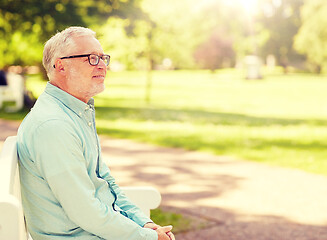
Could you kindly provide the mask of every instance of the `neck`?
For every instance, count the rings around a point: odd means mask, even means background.
[[[66,81],[50,80],[49,82],[53,85],[66,92],[76,98],[85,103],[89,103],[87,102],[91,99],[84,95],[77,92],[73,91],[73,89],[69,87],[66,83]],[[84,97],[81,97],[82,96]]]

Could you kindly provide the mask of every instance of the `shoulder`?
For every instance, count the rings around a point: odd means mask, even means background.
[[[70,116],[62,109],[54,103],[50,102],[51,103],[45,105],[43,104],[36,105],[26,117],[23,121],[21,125],[18,130],[18,142],[23,143],[35,144],[45,140],[49,143],[53,141],[59,141],[64,142],[73,139],[78,139],[78,133],[76,124],[72,120]]]
[[[56,128],[59,132],[61,128],[65,128],[69,125],[73,125],[72,120],[64,106],[54,98],[49,96],[44,92],[38,99],[35,105],[24,119],[19,129],[19,130],[25,134],[29,132],[33,132],[41,129],[46,130],[45,127],[49,127],[50,132],[52,128]]]

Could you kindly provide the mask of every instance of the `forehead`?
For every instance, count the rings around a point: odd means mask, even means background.
[[[74,49],[71,50],[75,53],[73,54],[85,54],[94,53],[103,54],[103,50],[101,45],[99,41],[94,37],[90,36],[82,36],[78,37],[75,37],[74,40]]]

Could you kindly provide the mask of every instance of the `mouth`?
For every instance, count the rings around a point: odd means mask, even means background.
[[[104,79],[105,77],[105,75],[93,75],[92,79],[93,78],[100,79]]]

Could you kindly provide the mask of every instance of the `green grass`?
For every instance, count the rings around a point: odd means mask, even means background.
[[[219,155],[226,155],[248,160],[263,162],[269,164],[300,169],[311,172],[327,175],[327,154],[325,150],[327,146],[327,96],[324,92],[327,87],[327,77],[308,74],[269,74],[264,80],[252,81],[244,80],[241,71],[223,70],[213,74],[203,71],[156,72],[153,75],[153,87],[150,104],[146,104],[144,99],[146,74],[141,72],[110,73],[106,92],[97,97],[97,124],[100,133],[121,138],[128,138],[160,145],[178,147],[193,150],[207,151]]]
[[[242,71],[228,70],[220,70],[213,74],[207,71],[158,71],[153,73],[153,79],[150,105],[145,102],[146,72],[136,72],[108,73],[106,91],[96,97],[96,111],[97,125],[99,133],[121,138],[128,138],[165,146],[178,147],[193,150],[206,151],[219,155],[226,155],[242,159],[263,162],[268,164],[301,169],[310,172],[327,175],[327,115],[327,81],[326,76],[307,74],[291,74],[285,75],[277,73],[266,74],[264,80],[249,81],[244,79]],[[27,82],[27,86],[37,97],[42,91],[46,82],[40,82],[38,76],[30,76]],[[8,114],[0,113],[0,117],[8,118]]]
[[[184,216],[180,214],[178,214],[168,211],[163,211],[163,210],[159,208],[157,209],[151,210],[151,218],[155,223],[159,225],[164,226],[172,225],[173,227],[173,233],[176,234],[183,232],[184,232],[191,229],[192,223],[193,220]],[[198,227],[201,228],[200,224]]]

